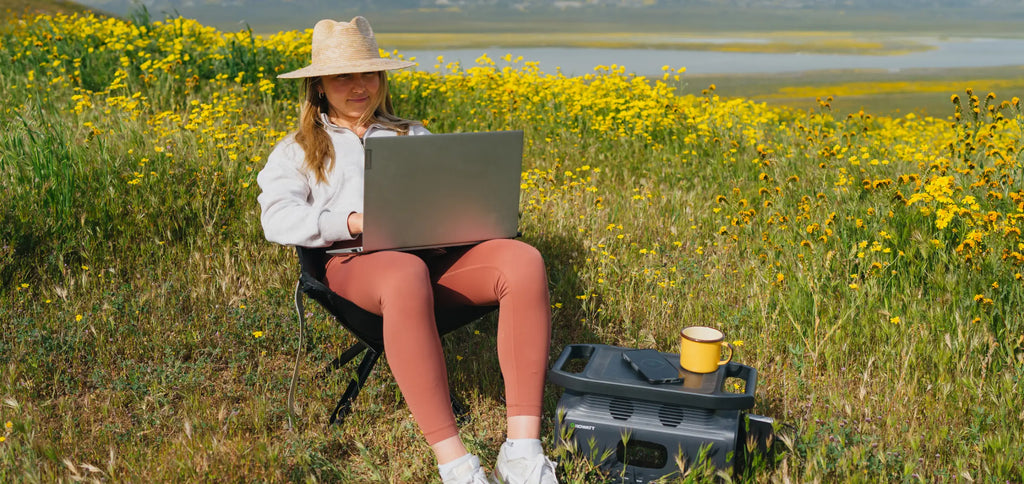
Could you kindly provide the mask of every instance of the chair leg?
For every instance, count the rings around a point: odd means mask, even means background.
[[[361,342],[357,342],[351,346],[344,352],[333,360],[316,374],[315,378],[320,379],[324,378],[332,372],[332,371],[342,367],[357,356],[364,350],[368,348],[366,345]]]
[[[469,408],[456,396],[454,392],[450,391],[450,397],[453,414],[460,425],[465,424],[469,421]]]
[[[350,381],[343,395],[331,415],[329,423],[340,425],[343,423],[345,417],[351,409],[352,401],[358,394],[379,358],[380,354],[372,349],[368,348],[357,370],[357,378]]]

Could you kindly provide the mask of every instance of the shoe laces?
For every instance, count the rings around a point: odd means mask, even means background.
[[[530,458],[523,458],[506,460],[497,473],[499,480],[502,484],[557,484],[556,471],[556,467],[554,463],[544,455],[540,454]]]

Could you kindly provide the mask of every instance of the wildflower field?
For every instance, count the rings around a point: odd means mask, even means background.
[[[737,346],[737,360],[759,370],[756,412],[780,423],[778,456],[731,477],[697,465],[667,482],[942,481],[1021,482],[1024,478],[1024,236],[1024,114],[1020,99],[987,92],[951,92],[948,117],[833,116],[827,96],[810,112],[718,97],[712,84],[697,96],[678,94],[673,86],[686,80],[683,66],[666,66],[663,78],[638,78],[615,66],[599,66],[587,76],[569,78],[540,71],[526,59],[480,59],[473,67],[420,58],[419,63],[445,65],[438,75],[412,69],[392,74],[398,113],[422,121],[434,132],[521,129],[527,134],[521,201],[523,239],[537,246],[547,259],[554,318],[553,358],[569,343],[598,343],[676,351],[680,327],[702,323],[721,328]],[[314,305],[297,399],[303,417],[295,430],[287,430],[285,394],[297,339],[290,298],[298,270],[293,250],[265,242],[259,225],[255,178],[273,144],[295,126],[299,85],[274,75],[307,64],[310,30],[265,36],[221,32],[186,19],[114,19],[63,15],[13,18],[0,31],[0,420],[0,481],[435,482],[437,468],[385,365],[379,366],[343,427],[324,425],[347,377],[313,378],[318,369],[352,341]],[[461,435],[488,466],[505,437],[493,318],[451,335],[445,340],[453,388],[472,408]],[[559,476],[566,483],[616,482],[559,444],[550,432],[560,388],[547,387],[544,443],[560,461]]]

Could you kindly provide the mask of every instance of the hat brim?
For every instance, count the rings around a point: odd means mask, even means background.
[[[312,65],[299,69],[278,75],[277,78],[303,78],[350,73],[379,71],[400,69],[410,67],[416,65],[414,62],[395,59],[383,58],[348,62],[336,65]]]

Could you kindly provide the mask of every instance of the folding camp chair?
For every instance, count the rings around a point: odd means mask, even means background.
[[[337,403],[329,419],[330,424],[341,424],[351,408],[353,399],[357,396],[384,350],[382,317],[365,310],[330,290],[323,281],[326,262],[330,256],[324,248],[310,248],[296,247],[301,271],[295,290],[294,299],[299,325],[299,339],[295,365],[288,394],[289,423],[293,425],[294,405],[294,395],[302,349],[304,344],[305,320],[303,295],[310,297],[328,311],[338,322],[352,333],[358,341],[329,363],[317,376],[324,377],[335,369],[343,367],[360,354],[365,353],[357,369],[356,374]],[[462,306],[453,308],[435,308],[435,318],[440,336],[442,336],[470,323],[497,309],[497,306]],[[467,411],[452,394],[453,410],[457,416],[464,415]]]

